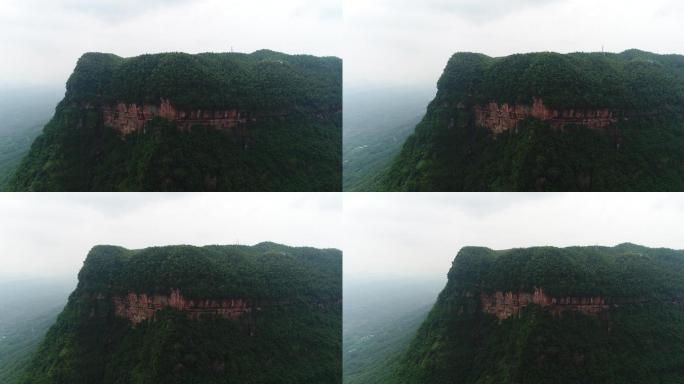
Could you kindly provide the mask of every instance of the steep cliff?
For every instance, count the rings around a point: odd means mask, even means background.
[[[653,302],[645,298],[634,297],[630,298],[605,297],[601,296],[580,297],[576,296],[553,297],[545,293],[543,289],[535,287],[533,292],[504,292],[498,291],[492,294],[480,293],[480,302],[483,312],[494,315],[501,321],[513,317],[520,317],[527,306],[536,305],[555,315],[560,315],[564,312],[578,312],[588,315],[598,315],[612,308],[618,308],[622,306],[627,306],[647,304]],[[679,304],[678,300],[673,300],[672,303]]]
[[[495,135],[512,130],[516,131],[519,125],[526,119],[537,119],[547,124],[554,129],[561,129],[567,125],[576,125],[597,130],[604,129],[617,122],[623,113],[619,111],[614,111],[607,109],[578,109],[554,110],[544,105],[543,100],[534,98],[531,106],[518,104],[512,105],[505,103],[501,105],[493,102],[483,106],[475,105],[473,109],[475,124],[488,130]]]
[[[682,190],[684,184],[684,56],[653,54],[630,49],[620,54],[604,53],[534,53],[495,58],[473,53],[457,53],[449,61],[438,83],[438,91],[421,121],[384,178],[384,188],[390,190],[504,190],[508,191],[581,190]]]
[[[241,125],[244,126],[247,122],[246,114],[235,110],[205,110],[179,111],[166,99],[161,99],[159,105],[153,104],[144,104],[140,106],[136,104],[117,103],[115,107],[109,106],[102,107],[103,121],[104,125],[115,129],[123,135],[143,131],[145,127],[150,125],[155,116],[175,123],[178,128],[183,131],[190,131],[193,126],[199,125],[219,129],[233,129]]]
[[[109,246],[98,246],[91,250],[79,275],[79,283],[64,310],[36,353],[23,376],[22,383],[118,383],[122,382],[207,383],[251,382],[264,383],[341,382],[341,252],[332,249],[296,248],[270,243],[263,243],[255,246],[210,246],[206,247],[176,246],[131,250]]]
[[[115,315],[130,321],[135,325],[145,321],[154,321],[157,313],[167,308],[180,312],[195,320],[205,316],[216,316],[228,319],[237,319],[244,315],[248,314],[254,309],[260,309],[264,304],[250,304],[242,299],[202,299],[192,300],[185,298],[179,290],[172,289],[170,295],[162,294],[140,294],[132,292],[126,295],[113,297]],[[270,306],[286,304],[275,302],[268,302],[264,305]]]
[[[169,53],[123,58],[111,54],[87,53],[81,57],[67,83],[65,96],[10,183],[12,190],[65,190],[70,191],[117,190],[339,190],[341,181],[341,60],[337,58],[290,55],[264,50],[250,54],[232,53],[208,53],[196,55]]]
[[[404,356],[391,383],[543,383],[605,383],[678,382],[684,380],[681,361],[684,357],[684,309],[680,300],[684,292],[684,251],[648,248],[630,244],[623,244],[615,247],[575,247],[563,248],[543,247],[498,251],[477,247],[465,247],[458,253],[449,272],[447,284]]]

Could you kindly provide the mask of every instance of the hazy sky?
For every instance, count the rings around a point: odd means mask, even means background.
[[[545,245],[561,246],[584,245],[601,245],[612,246],[626,241],[647,246],[684,249],[684,194],[579,193],[557,194],[483,193],[479,194],[399,193],[388,194],[372,193],[346,193],[344,197],[344,271],[346,280],[376,276],[445,277],[460,247],[472,245],[501,249]]]
[[[52,193],[2,193],[0,197],[0,279],[43,276],[75,276],[91,247],[98,244],[120,245],[129,248],[140,248],[158,245],[181,244],[203,245],[212,244],[255,244],[266,240],[296,246],[332,247],[342,249],[341,220],[342,194],[310,193],[227,193],[191,194],[169,193],[62,194]]]
[[[232,45],[235,51],[248,52],[265,48],[291,53],[306,53],[318,55],[341,55],[342,0],[96,0],[0,0],[0,50],[3,58],[0,62],[0,87],[26,83],[37,84],[64,84],[82,53],[89,51],[111,52],[125,57],[154,52],[179,51],[194,53],[212,51],[221,52],[230,51]]]
[[[663,53],[684,53],[684,40],[680,39],[684,31],[684,3],[678,0],[352,0],[148,0],[143,3],[136,0],[1,0],[0,5],[0,49],[6,59],[0,62],[0,86],[19,83],[62,84],[71,72],[78,57],[85,51],[106,51],[129,57],[147,52],[178,51],[194,52],[235,50],[245,52],[267,48],[293,53],[342,56],[345,60],[345,83],[352,85],[434,85],[449,57],[456,51],[475,51],[497,56],[520,52],[551,50],[560,52],[608,50],[618,52],[633,47]]]
[[[345,85],[380,84],[435,84],[449,57],[457,51],[474,51],[496,56],[535,51],[571,52],[576,51],[600,51],[603,44],[607,51],[619,52],[633,47],[660,53],[684,53],[684,2],[677,0],[409,0],[344,0],[344,45]]]

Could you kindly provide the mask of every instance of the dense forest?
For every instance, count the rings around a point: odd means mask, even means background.
[[[341,190],[342,91],[341,86],[342,63],[339,58],[292,55],[262,50],[250,54],[234,53],[211,53],[199,54],[169,53],[123,58],[111,54],[89,53],[83,55],[66,84],[67,92],[51,120],[33,144],[8,186],[10,190],[87,191],[188,191],[208,190],[231,191],[318,191]],[[176,123],[158,118],[146,123],[145,129],[124,136],[104,122],[103,109],[116,107],[117,103],[158,106],[163,98],[179,111],[196,111],[235,110],[248,117],[236,129],[216,129],[197,124],[189,129],[179,130]]]
[[[262,243],[254,246],[175,246],[130,250],[114,246],[97,246],[91,250],[79,275],[79,284],[28,365],[18,383],[125,383],[148,382],[181,383],[341,383],[341,338],[342,317],[341,251],[332,249],[295,248],[272,243]],[[154,320],[148,320],[134,326],[129,320],[115,315],[113,298],[129,293],[168,294],[177,288],[186,299],[242,299],[255,309],[236,319],[228,319],[207,313],[196,319],[169,306],[156,313]],[[285,301],[288,305],[268,305],[263,303]]]
[[[449,61],[438,83],[438,93],[428,107],[427,114],[417,126],[414,134],[407,139],[388,172],[380,176],[383,181],[379,189],[394,190],[493,191],[682,190],[684,186],[684,111],[684,56],[654,54],[636,50],[619,53],[531,53],[495,58],[473,53],[456,53]],[[476,123],[474,109],[490,103],[531,106],[535,98],[554,111],[605,110],[615,114],[617,120],[605,129],[593,129],[581,124],[569,123],[559,128],[531,117],[521,121],[515,130],[494,134]]]
[[[615,247],[573,247],[565,248],[541,247],[500,251],[477,247],[465,247],[458,253],[448,274],[448,282],[428,316],[419,329],[388,383],[519,383],[676,383],[684,381],[684,309],[679,302],[684,293],[684,251],[648,248],[632,244],[622,244]],[[552,297],[588,297],[597,296],[625,300],[639,298],[639,304],[612,305],[597,316],[570,311],[555,315],[545,307],[533,304],[524,307],[519,315],[500,320],[482,310],[479,294],[496,292],[532,292],[534,287],[540,287]]]

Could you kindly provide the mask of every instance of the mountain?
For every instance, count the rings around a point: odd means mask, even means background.
[[[614,247],[540,247],[499,251],[478,247],[464,247],[457,255],[448,274],[448,282],[428,316],[421,326],[396,371],[392,383],[640,383],[678,383],[684,380],[684,251],[648,248],[632,244],[624,244]]]
[[[250,54],[236,53],[206,53],[200,54],[168,53],[122,58],[112,54],[86,53],[79,60],[66,85],[66,94],[9,184],[9,189],[19,191],[193,191],[206,190],[229,191],[282,191],[286,190],[333,191],[341,189],[341,80],[342,62],[339,58],[292,55],[262,50]]]
[[[42,86],[25,86],[21,87],[10,87],[0,89],[0,190],[3,190],[23,158],[28,152],[33,141],[41,132],[43,127],[50,119],[59,100],[64,95],[64,91],[56,87]]]
[[[79,274],[78,286],[27,367],[20,383],[319,383],[341,383],[341,331],[342,315],[341,252],[333,249],[296,248],[270,243],[262,243],[254,246],[172,246],[130,250],[113,246],[97,246],[90,251]]]
[[[383,189],[391,190],[460,191],[584,191],[683,190],[684,184],[684,56],[656,54],[635,50],[618,53],[533,53],[494,58],[474,53],[457,53],[451,57],[438,83],[438,91],[422,121],[416,126],[415,133],[409,137],[384,178]]]
[[[411,87],[345,88],[343,103],[344,107],[343,116],[344,125],[343,142],[343,191],[372,191],[378,189],[384,175],[409,135],[413,133],[415,126],[424,116],[427,104],[435,95],[434,87]]]

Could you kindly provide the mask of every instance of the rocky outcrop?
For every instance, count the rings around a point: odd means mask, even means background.
[[[126,318],[135,324],[154,319],[156,312],[166,308],[171,308],[186,313],[191,319],[197,319],[203,315],[214,315],[229,319],[236,319],[256,308],[251,306],[246,301],[239,299],[207,300],[189,300],[182,296],[179,290],[172,290],[170,295],[158,294],[149,295],[145,294],[130,293],[125,296],[117,296],[113,297],[115,312],[116,316]]]
[[[557,129],[561,128],[567,124],[577,124],[593,129],[603,129],[618,121],[622,113],[619,111],[607,109],[577,109],[555,110],[544,105],[542,100],[534,98],[532,105],[518,105],[500,104],[492,102],[484,106],[475,106],[473,111],[476,124],[487,129],[496,135],[507,131],[516,130],[519,122],[527,118],[534,118],[542,121]]]
[[[496,316],[499,320],[503,320],[513,316],[518,316],[523,308],[531,304],[535,304],[543,307],[550,311],[555,315],[559,315],[563,312],[568,311],[574,311],[581,312],[588,315],[596,315],[605,310],[622,305],[637,304],[642,304],[648,301],[643,298],[631,298],[627,299],[613,298],[607,298],[599,296],[593,297],[552,297],[546,294],[542,288],[535,288],[533,293],[523,292],[496,292],[492,294],[481,293],[480,298],[483,311]]]
[[[103,106],[102,111],[104,124],[115,129],[125,135],[144,129],[146,124],[155,117],[159,117],[175,122],[180,130],[188,130],[194,125],[201,125],[221,129],[231,129],[245,124],[250,120],[246,113],[234,109],[212,110],[177,110],[168,99],[161,99],[159,105],[143,104],[144,105],[118,103],[113,106]]]

